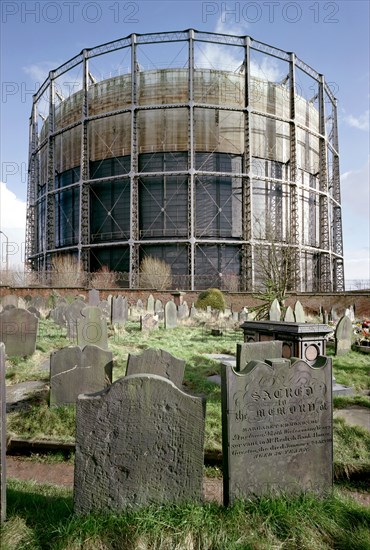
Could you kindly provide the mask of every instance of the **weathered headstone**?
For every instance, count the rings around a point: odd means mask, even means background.
[[[4,310],[6,307],[6,306],[10,305],[16,308],[18,308],[18,300],[17,296],[13,295],[6,295],[2,297],[1,298],[1,303]]]
[[[99,290],[95,289],[90,289],[88,292],[88,302],[90,306],[98,306],[100,301],[100,295]]]
[[[127,298],[120,295],[112,298],[112,307],[111,305],[112,316],[111,320],[112,324],[125,324],[128,320],[128,305]]]
[[[343,316],[338,322],[336,326],[335,335],[335,355],[343,355],[347,353],[351,350],[352,342],[352,334],[353,332],[352,323],[348,316]]]
[[[66,318],[66,311],[68,307],[67,304],[63,304],[59,305],[50,312],[50,316],[53,321],[61,327],[66,327],[67,323]]]
[[[355,310],[353,305],[350,306],[350,307],[345,310],[345,314],[350,320],[353,324],[355,321]]]
[[[237,343],[236,368],[237,371],[243,371],[251,361],[264,361],[265,359],[278,358],[282,358],[282,348],[283,342],[275,340],[273,341],[261,342]]]
[[[155,310],[154,311],[155,306],[155,302],[154,298],[152,294],[150,294],[147,301],[147,312],[153,314],[154,314]]]
[[[158,327],[159,319],[157,315],[153,315],[153,314],[148,313],[140,317],[140,323],[141,331],[144,331],[142,332],[158,329]]]
[[[7,356],[20,356],[20,357],[32,355],[35,351],[38,326],[38,319],[35,315],[24,309],[14,308],[0,313],[0,341],[4,342]]]
[[[177,326],[177,308],[174,302],[171,300],[171,301],[167,302],[165,306],[165,328],[168,329],[176,328]]]
[[[76,404],[78,395],[82,393],[92,393],[100,391],[109,385],[112,379],[112,353],[92,345],[89,345],[82,349],[78,346],[61,348],[62,349],[52,353],[50,357],[50,405]]]
[[[222,395],[224,502],[226,506],[239,498],[284,493],[295,494],[306,491],[325,493],[331,490],[333,477],[331,359],[320,357],[314,368],[300,359],[291,365],[289,360],[282,360],[279,365],[271,365],[261,362],[252,361],[242,373],[237,373],[232,367],[224,366],[222,372]]]
[[[162,313],[163,311],[163,304],[161,300],[157,299],[156,298],[155,303],[154,310],[156,314]]]
[[[33,306],[29,306],[27,309],[30,313],[34,314],[39,320],[41,316],[41,315],[38,309]]]
[[[5,348],[3,343],[0,343],[0,507],[0,518],[2,524],[6,519],[6,398],[5,375]]]
[[[239,317],[241,323],[248,321],[248,314],[249,316],[248,310],[245,306],[241,311]]]
[[[189,310],[188,306],[186,302],[184,302],[180,304],[177,309],[177,317],[179,321],[183,320],[188,318],[189,314]]]
[[[269,312],[269,319],[273,321],[280,321],[281,317],[281,310],[280,305],[277,299],[275,298],[272,303]]]
[[[295,316],[292,308],[290,307],[292,306],[288,306],[285,314],[284,321],[287,322],[295,322]]]
[[[104,349],[108,349],[108,344],[107,323],[106,319],[102,317],[102,313],[99,307],[90,306],[92,307],[85,307],[81,312],[81,319],[78,320],[77,327],[77,343],[80,347],[84,347],[87,345],[94,345]]]
[[[238,322],[239,320],[239,313],[237,311],[233,311],[232,314],[232,319],[234,322]]]
[[[103,300],[101,301],[100,301],[98,306],[100,309],[103,317],[108,321],[110,321],[111,317],[111,302],[110,304],[107,300]]]
[[[304,310],[302,305],[299,300],[295,304],[294,310],[295,322],[300,323],[305,323],[306,321]]]
[[[74,487],[74,509],[77,514],[86,514],[95,511],[121,510],[153,504],[176,503],[202,500],[204,421],[204,404],[201,399],[184,393],[168,380],[154,375],[135,375],[119,379],[106,390],[92,396],[80,395],[77,403],[75,476]]]
[[[64,316],[65,322],[67,329],[67,337],[70,339],[75,339],[77,335],[77,326],[78,322],[82,317],[82,313],[81,315],[82,310],[86,307],[86,303],[80,299],[76,299],[64,309]]]
[[[177,358],[164,350],[151,348],[146,350],[141,355],[135,355],[129,354],[128,356],[126,376],[137,374],[153,374],[168,379],[181,389],[184,373],[185,365],[185,361]]]

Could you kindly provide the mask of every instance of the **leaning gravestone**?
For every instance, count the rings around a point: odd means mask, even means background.
[[[284,321],[285,322],[295,322],[295,316],[292,308],[290,307],[292,306],[288,306],[285,314]]]
[[[295,320],[296,323],[304,323],[306,322],[304,310],[302,305],[299,300],[295,304],[294,310]]]
[[[107,322],[105,318],[102,318],[102,313],[99,307],[90,306],[92,307],[85,307],[81,312],[81,319],[78,320],[77,327],[77,343],[80,347],[84,347],[87,345],[93,345],[104,349],[108,349],[108,345]]]
[[[5,348],[3,343],[0,343],[0,506],[1,504],[0,513],[0,520],[2,524],[6,519],[6,397],[5,374]]]
[[[173,301],[172,300],[168,302],[167,302],[165,306],[165,328],[168,329],[176,328],[177,326],[177,307]]]
[[[140,327],[142,332],[158,329],[159,318],[158,315],[155,315],[148,313],[140,317]]]
[[[153,374],[168,379],[181,389],[184,373],[185,365],[185,361],[175,357],[166,351],[159,349],[150,349],[145,350],[141,355],[128,355],[126,375],[143,374]]]
[[[50,357],[50,405],[56,405],[75,404],[77,400],[78,395],[82,393],[92,393],[100,391],[110,385],[112,380],[112,353],[92,345],[89,345],[82,349],[78,346],[72,347],[66,347],[52,353]]]
[[[348,316],[343,316],[338,322],[336,327],[335,334],[335,355],[344,355],[351,350],[352,342],[352,334],[353,330],[351,321]]]
[[[274,299],[271,305],[269,312],[269,320],[276,321],[280,321],[281,317],[281,312],[280,305],[277,299]]]
[[[264,361],[265,359],[278,358],[282,358],[282,349],[283,341],[273,340],[272,341],[260,342],[250,342],[241,344],[237,343],[236,370],[239,372],[244,370],[250,361]]]
[[[118,380],[106,390],[92,396],[80,395],[77,402],[75,474],[74,489],[74,509],[77,514],[87,514],[91,512],[119,511],[128,508],[147,506],[151,504],[178,503],[202,500],[204,427],[205,409],[202,399],[185,394],[170,381],[154,375],[133,375]]]
[[[12,308],[11,310],[0,312],[0,341],[4,342],[7,356],[17,356],[22,357],[31,355],[35,352],[36,346],[36,340],[38,328],[38,319],[35,315],[24,309]]]
[[[224,366],[222,372],[222,410],[224,473],[224,504],[234,503],[235,499],[283,493],[294,494],[306,491],[325,493],[331,490],[333,475],[332,420],[332,385],[331,358],[320,357],[314,368],[300,359],[293,364],[283,358],[277,365],[254,361],[241,373],[237,373],[233,368]]]

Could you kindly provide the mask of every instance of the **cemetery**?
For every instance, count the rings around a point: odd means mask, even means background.
[[[183,295],[181,304],[149,296],[136,302],[123,295],[100,296],[94,289],[88,295],[24,299],[2,297],[0,359],[2,381],[1,454],[1,534],[6,548],[342,548],[370,548],[369,480],[370,476],[370,356],[355,349],[362,322],[348,314],[327,319],[307,315],[299,302],[283,312],[271,311],[270,320],[256,321],[251,310],[226,305],[223,310],[199,309]]]

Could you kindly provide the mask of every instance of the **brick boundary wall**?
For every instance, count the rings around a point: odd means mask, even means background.
[[[298,299],[301,303],[307,315],[318,315],[322,309],[328,312],[334,307],[338,315],[344,314],[346,308],[354,306],[356,318],[361,319],[365,317],[370,319],[370,290],[365,291],[351,291],[339,293],[298,293],[290,294],[285,304],[293,306]],[[75,296],[82,295],[87,298],[88,288],[68,288],[32,287],[28,288],[0,286],[0,297],[11,293],[19,297],[32,296],[39,296],[48,297],[54,293],[61,296]],[[113,288],[115,289],[98,289],[102,300],[110,294],[117,295],[121,294],[127,297],[129,304],[134,304],[140,298],[145,302],[151,293],[155,299],[160,299],[164,303],[174,298],[178,304],[180,292],[174,291],[159,291],[152,289],[142,289],[134,290]],[[248,308],[262,303],[250,293],[238,293],[224,292],[226,305],[240,311],[243,306]],[[183,291],[180,296],[190,305],[196,301],[200,291]]]

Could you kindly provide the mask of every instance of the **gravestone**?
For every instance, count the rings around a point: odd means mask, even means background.
[[[280,305],[277,299],[274,299],[271,305],[269,312],[269,319],[272,321],[280,321],[281,317],[281,310]]]
[[[3,343],[0,343],[0,507],[0,520],[2,524],[6,519],[6,397],[5,374],[5,348]]]
[[[136,306],[138,310],[139,310],[143,311],[144,309],[144,305],[142,300],[138,298]]]
[[[174,302],[171,300],[171,301],[167,302],[165,306],[165,328],[168,329],[176,328],[177,326],[177,308]]]
[[[111,302],[110,304],[107,300],[103,300],[101,301],[100,301],[98,306],[101,311],[103,317],[108,321],[110,321],[111,317]]]
[[[0,312],[0,341],[4,342],[7,356],[17,356],[22,357],[31,355],[35,352],[36,346],[36,340],[38,328],[38,319],[35,315],[24,309],[12,308],[11,310]]]
[[[292,308],[290,307],[292,306],[288,306],[285,314],[284,321],[285,322],[295,322],[295,316]]]
[[[88,292],[88,304],[91,306],[98,306],[100,301],[100,294],[98,290],[96,289],[90,289]]]
[[[77,404],[74,497],[74,511],[79,514],[94,512],[118,511],[155,504],[176,503],[194,501],[199,503],[202,499],[204,430],[205,407],[201,398],[191,396],[181,391],[170,381],[154,375],[133,375],[118,380],[107,389],[93,396],[80,395]]]
[[[237,343],[236,366],[236,370],[239,372],[244,370],[249,362],[254,361],[262,361],[266,359],[277,358],[282,358],[282,348],[283,342],[275,340],[273,341],[261,342]]]
[[[314,367],[300,359],[291,365],[289,360],[281,360],[280,364],[273,365],[256,361],[251,362],[241,374],[228,366],[222,366],[222,404],[224,503],[228,505],[237,499],[280,494],[298,494],[305,491],[312,491],[322,494],[331,491],[333,475],[332,419],[332,385],[331,358],[320,357]]]
[[[78,346],[70,347],[66,347],[52,353],[50,357],[50,405],[56,405],[75,404],[77,400],[78,395],[82,393],[92,393],[100,391],[111,384],[112,376],[112,353],[92,345],[86,345],[83,350]]]
[[[179,321],[186,319],[189,317],[189,310],[188,306],[186,302],[184,302],[180,304],[177,309],[177,317]]]
[[[353,305],[350,306],[350,307],[345,310],[345,314],[350,320],[353,324],[355,321],[355,310]]]
[[[156,298],[155,303],[154,310],[156,314],[162,313],[163,311],[163,304],[161,300],[157,299]]]
[[[41,316],[41,315],[38,309],[33,306],[29,306],[27,309],[30,313],[34,314],[39,320]]]
[[[127,298],[120,295],[112,298],[112,305],[111,309],[112,313],[112,317],[111,321],[113,325],[120,324],[125,324],[128,320],[128,305]]]
[[[295,322],[298,323],[305,323],[306,319],[305,320],[305,315],[303,307],[299,300],[295,304],[294,310]]]
[[[150,294],[147,301],[147,312],[153,314],[154,314],[155,310],[154,311],[155,303],[154,298],[152,294]]]
[[[241,311],[239,317],[240,322],[243,323],[247,321],[248,321],[248,310],[245,306]]]
[[[93,345],[104,349],[108,349],[108,344],[107,323],[106,319],[102,317],[102,313],[99,307],[90,306],[92,307],[85,307],[81,312],[81,319],[78,320],[77,327],[77,344],[82,348],[88,345]]]
[[[335,334],[335,355],[344,355],[351,350],[352,342],[352,337],[353,329],[351,320],[347,316],[343,316],[338,322],[336,327]]]
[[[239,322],[239,313],[237,311],[233,311],[232,314],[232,320],[235,322]]]
[[[29,309],[26,306],[26,301],[21,297],[19,297],[18,300],[18,308],[23,309]]]
[[[159,319],[157,315],[153,315],[153,314],[148,313],[140,317],[140,327],[142,332],[158,329],[158,327]]]
[[[12,305],[13,304],[10,304],[6,305],[4,308],[3,306],[3,311],[9,311],[15,309],[17,309],[16,306]]]
[[[9,305],[13,306],[14,308],[18,308],[18,300],[17,296],[13,295],[6,295],[2,297],[1,298],[1,305],[3,306],[3,310],[4,309]]]
[[[50,312],[50,316],[53,321],[61,327],[66,327],[67,323],[66,318],[66,311],[68,307],[67,304],[63,304],[59,305]]]
[[[185,361],[175,357],[166,351],[159,349],[150,349],[145,350],[141,355],[135,355],[129,354],[128,357],[126,374],[127,376],[137,374],[153,374],[168,379],[181,389],[183,380],[185,365]]]
[[[81,315],[82,310],[86,307],[86,303],[80,299],[76,299],[70,304],[65,307],[64,312],[64,316],[65,322],[67,329],[67,338],[71,339],[75,339],[77,336],[77,326],[78,322],[82,317],[82,313]]]

